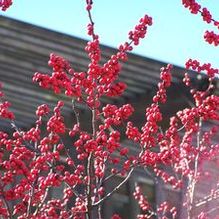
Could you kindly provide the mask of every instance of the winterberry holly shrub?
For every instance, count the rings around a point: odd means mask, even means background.
[[[144,125],[137,128],[129,118],[135,111],[131,104],[120,106],[109,104],[104,105],[100,99],[104,96],[113,97],[121,95],[127,87],[125,83],[119,80],[119,74],[122,68],[122,63],[127,61],[129,52],[146,36],[148,29],[152,24],[152,17],[145,15],[128,35],[128,41],[120,45],[116,54],[112,55],[108,61],[102,65],[100,64],[101,56],[100,39],[95,30],[91,12],[93,5],[92,0],[87,0],[86,5],[89,21],[87,28],[88,34],[91,38],[85,47],[85,51],[90,59],[88,69],[83,72],[77,72],[66,59],[55,54],[51,54],[48,64],[51,68],[52,75],[39,72],[34,74],[32,81],[44,89],[50,89],[56,94],[64,93],[72,103],[76,119],[76,123],[68,127],[62,114],[64,103],[61,99],[53,109],[46,104],[39,106],[36,110],[37,119],[33,127],[25,131],[16,126],[16,118],[10,110],[10,103],[5,100],[2,86],[0,93],[0,117],[10,121],[12,126],[12,133],[0,132],[0,212],[1,218],[28,218],[39,219],[48,218],[101,219],[103,203],[122,187],[138,167],[150,172],[150,177],[155,181],[159,179],[174,190],[183,190],[184,198],[181,207],[185,209],[184,214],[180,216],[177,212],[177,207],[166,201],[157,206],[152,205],[142,191],[140,186],[136,185],[133,195],[139,205],[139,212],[138,219],[155,218],[211,218],[211,213],[218,210],[217,206],[206,210],[205,205],[219,199],[219,180],[218,175],[213,187],[209,189],[208,193],[198,199],[195,194],[200,183],[212,176],[205,168],[206,161],[218,168],[219,143],[215,142],[214,138],[218,131],[219,109],[219,97],[213,93],[219,70],[212,67],[210,63],[202,64],[197,60],[189,59],[185,64],[185,74],[183,82],[188,87],[193,98],[193,105],[178,112],[170,118],[167,130],[161,130],[160,125],[164,117],[161,110],[161,105],[167,103],[167,90],[171,85],[171,71],[173,66],[169,64],[161,69],[157,91],[151,101],[151,105],[145,109]],[[182,4],[194,14],[200,14],[205,22],[219,26],[217,21],[213,20],[209,11],[193,0],[182,0]],[[80,114],[74,110],[75,102],[86,105],[91,113],[91,132],[83,129],[80,123]],[[198,74],[202,74],[208,79],[208,87],[204,90],[194,89],[192,80],[189,73],[190,69]],[[133,154],[120,142],[123,134],[136,145],[137,154]],[[219,44],[219,38],[217,34],[207,31],[204,38],[207,42],[216,46]],[[106,190],[109,181],[119,175],[123,179],[110,191]],[[72,149],[75,154],[73,158],[63,140],[66,135],[72,139]],[[0,3],[1,10],[5,10],[11,5],[13,1],[3,0]],[[53,197],[50,189],[59,189],[60,197]],[[111,219],[121,219],[120,215],[114,214]],[[121,126],[125,127],[125,133],[121,133]]]

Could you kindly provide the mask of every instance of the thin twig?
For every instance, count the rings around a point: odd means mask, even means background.
[[[75,99],[72,99],[72,108],[76,118],[77,125],[80,126],[79,113],[79,112],[76,108],[75,103]]]
[[[195,204],[196,207],[199,207],[203,205],[208,203],[209,202],[214,200],[219,199],[219,190],[218,188],[216,191],[215,189],[215,193],[218,193],[217,195],[213,194],[211,194],[207,196],[202,199],[197,201]]]
[[[126,183],[129,178],[134,170],[134,166],[129,172],[122,182],[117,185],[114,189],[101,199],[95,203],[93,203],[93,206],[97,206],[101,203],[107,199],[113,194],[120,189],[121,186],[125,183]]]
[[[194,204],[194,198],[195,186],[197,182],[198,165],[199,161],[200,151],[199,153],[200,146],[201,132],[202,122],[202,118],[200,118],[199,121],[199,129],[197,135],[197,148],[198,152],[195,158],[194,165],[194,172],[193,177],[191,182],[190,193],[190,199],[189,208],[189,212],[188,213],[190,218],[192,212],[192,208]]]

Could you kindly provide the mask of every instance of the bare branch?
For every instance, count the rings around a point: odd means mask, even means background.
[[[129,172],[122,182],[117,185],[114,189],[101,199],[95,203],[94,202],[93,206],[97,206],[104,201],[110,197],[117,191],[118,191],[121,186],[125,183],[126,183],[128,179],[129,179],[131,175],[134,170],[134,166]]]

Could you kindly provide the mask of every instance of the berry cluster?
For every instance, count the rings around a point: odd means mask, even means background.
[[[211,23],[212,21],[212,16],[207,8],[203,8],[201,14],[203,18],[204,21],[208,23]]]
[[[138,45],[140,39],[145,37],[147,30],[147,26],[151,26],[152,24],[152,18],[146,15],[142,18],[141,18],[138,25],[136,25],[134,30],[129,32],[129,39],[134,42],[134,45]]]
[[[127,138],[133,140],[135,142],[139,142],[141,135],[141,134],[138,129],[138,128],[133,126],[133,123],[129,121],[127,124],[126,128],[126,132]]]
[[[1,90],[2,89],[2,85],[0,82],[0,118],[8,119],[10,120],[14,120],[15,118],[14,114],[7,108],[9,108],[11,104],[7,101],[5,101],[3,100],[4,94]]]
[[[111,218],[112,219],[121,219],[121,218],[118,214],[114,214]]]
[[[134,111],[133,107],[129,104],[123,105],[122,107],[118,108],[117,106],[109,104],[108,104],[104,107],[103,108],[103,114],[105,118],[104,125],[105,126],[101,126],[101,129],[108,129],[110,126],[115,125],[120,125],[123,120],[127,120],[132,114]]]
[[[13,113],[8,109],[11,104],[7,101],[0,103],[0,117],[12,120],[15,118]]]
[[[0,8],[2,11],[6,11],[12,4],[12,0],[1,0],[0,3]]]
[[[204,37],[205,41],[209,43],[210,44],[214,44],[212,45],[218,46],[219,44],[219,34],[217,34],[212,31],[206,31]]]
[[[182,3],[184,7],[189,9],[192,14],[197,14],[199,13],[202,17],[203,21],[204,21],[209,24],[213,22],[213,24],[218,30],[219,28],[219,22],[213,19],[211,14],[209,10],[208,9],[204,7],[202,9],[201,5],[196,2],[196,0],[182,0]],[[219,44],[219,34],[217,34],[213,31],[206,31],[204,35],[204,40],[210,44],[214,44],[216,46],[218,46]]]
[[[203,72],[207,74],[209,78],[213,78],[212,79],[219,73],[219,69],[213,68],[210,63],[206,63],[201,65],[199,61],[195,60],[189,59],[185,64],[186,69],[189,70],[189,69],[199,72],[197,73]],[[188,79],[188,76],[187,77]]]
[[[199,4],[194,0],[182,0],[182,4],[185,5],[183,6],[189,9],[191,13],[196,14],[198,13],[201,8],[201,5]]]
[[[74,73],[74,69],[70,68],[70,64],[63,58],[52,53],[50,56],[50,59],[48,63],[53,69],[54,72],[53,72],[51,76],[44,74],[36,72],[33,77],[33,82],[39,83],[39,85],[43,88],[47,89],[51,89],[57,94],[64,90],[66,95],[68,96],[72,96],[80,98],[81,96],[81,86],[80,86],[84,77],[83,74],[79,73],[80,74]],[[72,78],[68,77],[72,75]]]
[[[171,76],[170,71],[172,68],[171,64],[170,66],[169,64],[166,68],[162,68],[161,71],[160,77],[161,81],[158,85],[158,90],[156,94],[153,98],[153,102],[146,110],[146,114],[145,114],[147,123],[146,121],[145,125],[141,128],[142,132],[141,137],[141,141],[140,141],[143,148],[150,147],[152,147],[156,145],[156,132],[157,134],[159,128],[158,126],[158,122],[162,121],[162,114],[160,111],[159,103],[165,103],[166,101],[166,89],[170,86],[171,80]]]
[[[135,192],[133,194],[134,198],[138,201],[140,209],[144,212],[146,213],[142,215],[138,215],[138,219],[145,219],[150,217],[146,217],[151,214],[152,210],[152,209],[148,201],[144,195],[143,194],[140,187],[138,186],[135,187]]]

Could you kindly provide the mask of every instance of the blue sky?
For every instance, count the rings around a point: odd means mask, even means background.
[[[215,30],[213,25],[208,25],[203,22],[200,16],[193,15],[181,5],[181,0],[94,0],[93,16],[96,27],[96,32],[99,33],[102,44],[116,47],[127,39],[127,34],[145,13],[153,17],[154,24],[148,31],[147,37],[142,41],[140,45],[134,49],[134,53],[181,66],[183,66],[185,62],[188,58],[196,58],[203,62],[211,62],[213,66],[219,68],[219,47],[211,46],[204,42],[203,38],[203,34],[206,29],[211,30]],[[14,0],[14,5],[6,12],[1,14],[64,33],[83,38],[88,39],[86,32],[86,26],[88,21],[87,14],[85,10],[85,0]],[[208,7],[211,11],[215,19],[219,19],[219,4],[218,0],[205,1],[203,0],[199,2]]]

